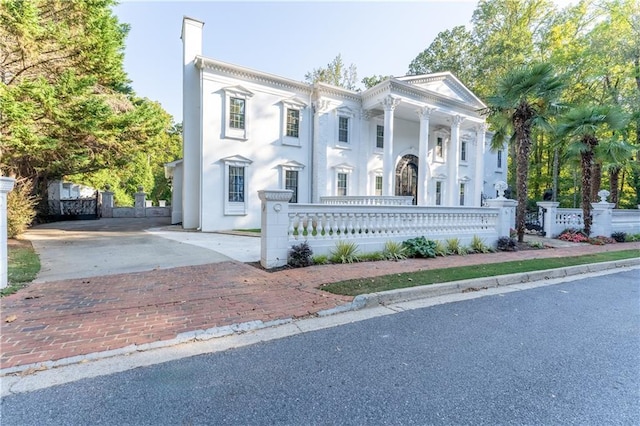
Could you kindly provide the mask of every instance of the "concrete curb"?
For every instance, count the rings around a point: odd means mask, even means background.
[[[419,286],[362,295],[356,296],[351,304],[352,310],[372,307],[380,305],[386,305],[462,292],[481,290],[491,288],[554,279],[603,271],[613,269],[636,266],[640,265],[640,258],[573,266],[540,271],[502,275],[498,276]]]
[[[316,316],[325,317],[341,313],[382,306],[457,293],[483,290],[491,288],[569,277],[615,269],[640,266],[640,257],[624,260],[582,265],[524,273],[519,273],[436,284],[418,286],[356,296],[352,302],[329,309],[317,312]],[[209,340],[287,324],[295,323],[293,317],[265,322],[259,320],[181,333],[172,339],[137,345],[130,345],[122,348],[61,359],[0,369],[0,377],[19,374],[30,374],[40,371],[140,352],[169,347],[190,342]]]

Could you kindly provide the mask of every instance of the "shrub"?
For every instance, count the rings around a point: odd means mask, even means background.
[[[627,237],[627,234],[624,232],[615,232],[610,236],[617,242],[625,242]]]
[[[474,235],[470,246],[471,251],[475,253],[488,253],[492,251],[485,243],[483,239],[476,235]]]
[[[447,252],[450,254],[465,255],[469,252],[468,251],[467,248],[461,245],[460,240],[457,238],[446,239]]]
[[[318,256],[313,256],[312,259],[313,263],[317,265],[324,265],[329,263],[329,261],[328,256],[324,255],[316,255]]]
[[[438,240],[437,242],[436,240],[435,250],[434,248],[436,256],[444,256],[448,255],[446,246],[443,242]]]
[[[396,261],[406,259],[407,257],[407,250],[403,243],[399,243],[394,241],[386,241],[384,249],[382,253],[382,257],[387,260],[392,260]]]
[[[588,236],[582,230],[574,229],[565,229],[557,238],[560,240],[577,243],[588,242],[589,240]]]
[[[435,250],[436,244],[433,240],[428,240],[423,236],[420,237],[414,238],[405,241],[401,244],[405,247],[407,257],[415,257],[432,258],[436,256]]]
[[[36,215],[36,206],[39,199],[32,195],[33,182],[25,178],[20,178],[16,180],[13,190],[7,194],[7,234],[8,238],[13,238],[25,232],[31,224]]]
[[[532,241],[527,243],[529,247],[536,249],[544,249],[545,247],[544,243],[543,243],[539,241]]]
[[[336,247],[331,252],[330,260],[335,263],[349,263],[358,262],[359,260],[357,255],[358,251],[358,245],[353,242],[349,242],[340,240],[336,243]]]
[[[358,261],[376,261],[385,260],[384,254],[381,252],[370,252],[372,253],[368,253],[360,254],[358,257]]]
[[[290,249],[288,253],[288,264],[293,267],[304,267],[309,266],[313,264],[313,252],[306,241],[297,245],[293,245]]]
[[[516,241],[514,238],[506,237],[500,237],[497,242],[497,250],[500,251],[516,251],[518,250]]]
[[[588,242],[593,245],[602,245],[616,243],[616,240],[612,238],[603,236],[595,236],[597,237],[589,238]]]
[[[627,234],[625,240],[625,242],[635,242],[640,241],[640,234]]]

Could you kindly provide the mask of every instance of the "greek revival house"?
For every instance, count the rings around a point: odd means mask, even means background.
[[[506,180],[506,150],[491,151],[485,119],[478,111],[486,106],[453,75],[449,72],[392,78],[360,93],[321,83],[309,84],[219,61],[201,56],[203,23],[186,17],[182,29],[183,53],[183,117],[184,159],[167,164],[167,172],[173,179],[173,223],[182,222],[184,228],[206,231],[260,227],[261,204],[257,192],[263,189],[289,189],[293,191],[292,203],[320,203],[325,196],[412,196],[414,204],[426,206],[481,206],[482,196],[495,197],[494,182]]]

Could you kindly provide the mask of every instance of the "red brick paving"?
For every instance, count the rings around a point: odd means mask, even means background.
[[[337,296],[318,290],[319,285],[342,280],[454,266],[466,266],[522,259],[561,257],[627,249],[640,250],[640,242],[600,246],[580,245],[573,247],[448,257],[433,259],[414,259],[397,262],[373,262],[342,265],[329,265],[269,272],[238,262],[231,262],[35,284],[0,300],[2,310],[0,360],[0,369],[48,361],[175,338],[179,333],[257,320],[266,321],[307,316],[350,302],[352,297]],[[16,319],[10,323],[5,320],[15,315]]]

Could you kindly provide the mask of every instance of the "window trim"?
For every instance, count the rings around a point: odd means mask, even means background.
[[[278,166],[280,170],[280,186],[282,189],[286,189],[286,172],[290,171],[294,171],[298,172],[297,191],[297,199],[296,203],[300,203],[300,187],[302,172],[305,167],[304,165],[295,161],[289,161],[289,162],[281,164]],[[289,202],[294,202],[293,200]]]
[[[292,98],[281,101],[281,122],[280,143],[283,145],[294,146],[298,147],[302,146],[301,140],[303,133],[304,115],[303,111],[308,107],[306,103],[296,98]],[[288,110],[297,110],[299,115],[298,124],[298,136],[296,137],[287,135],[288,117]]]
[[[354,167],[348,164],[344,163],[334,167],[334,183],[333,187],[335,196],[342,196],[338,194],[338,190],[339,174],[345,174],[347,179],[346,182],[346,194],[343,196],[347,196],[352,192],[350,175],[353,173]]]
[[[441,128],[434,132],[434,139],[433,154],[432,158],[434,163],[444,163],[447,155],[446,149],[446,145],[449,137],[449,133],[445,130]],[[438,143],[439,139],[441,142],[441,155],[438,155],[437,150],[438,152]]]
[[[224,215],[248,215],[248,193],[249,167],[252,163],[252,161],[242,156],[233,156],[221,159],[224,165],[224,187],[223,196],[224,200],[223,204],[224,208]],[[242,202],[234,202],[229,200],[230,170],[231,167],[239,167],[244,169],[243,192],[244,197]]]
[[[335,146],[339,148],[348,149],[352,149],[353,135],[354,124],[353,123],[355,115],[351,108],[344,106],[335,109],[336,114],[335,129]],[[347,119],[347,141],[340,141],[340,119],[342,118]]]
[[[228,139],[233,139],[245,141],[249,138],[250,119],[249,108],[250,104],[249,100],[254,94],[248,90],[241,86],[225,87],[223,90],[225,94],[223,107],[224,109],[224,121],[222,124],[223,138]],[[232,98],[244,100],[244,129],[230,127],[231,112],[231,100]]]
[[[441,180],[436,180],[434,183],[434,205],[439,206],[443,206],[442,202],[444,197],[444,188],[443,181]]]

